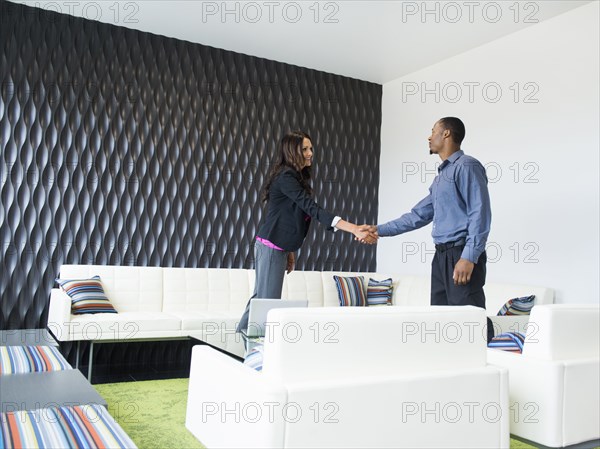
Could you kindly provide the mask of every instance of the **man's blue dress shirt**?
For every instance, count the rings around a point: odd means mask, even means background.
[[[419,202],[411,211],[394,220],[377,227],[379,236],[393,236],[417,229],[433,222],[432,236],[435,244],[448,243],[463,239],[467,242],[461,256],[476,264],[484,250],[490,230],[491,220],[491,209],[485,169],[479,161],[460,150],[453,154],[439,166],[438,173],[429,190],[429,195]]]

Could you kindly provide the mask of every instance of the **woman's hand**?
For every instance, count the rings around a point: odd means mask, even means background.
[[[293,252],[289,252],[287,258],[287,265],[286,269],[288,274],[292,272],[294,270],[295,264],[295,257]]]
[[[364,225],[357,226],[357,232],[354,233],[355,239],[363,243],[372,244],[376,243],[379,237],[377,231],[377,226],[373,225],[368,225],[364,224]]]
[[[372,244],[376,243],[379,237],[377,233],[377,229],[376,226],[368,225],[363,225],[359,226],[356,226],[356,230],[352,233],[355,235],[355,239],[363,243]]]
[[[352,233],[355,237],[355,239],[363,243],[373,244],[376,243],[379,237],[377,233],[377,227],[369,225],[363,225],[359,226],[350,222],[340,219],[336,225],[336,228]]]

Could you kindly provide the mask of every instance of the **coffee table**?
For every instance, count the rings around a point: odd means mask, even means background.
[[[106,402],[95,390],[79,370],[69,369],[69,370],[6,375],[0,376],[0,413],[21,410],[31,410],[56,406],[96,404],[107,406]]]
[[[0,346],[19,346],[23,345],[36,346],[52,346],[59,347],[58,343],[46,329],[17,329],[15,330],[4,330],[0,331]]]

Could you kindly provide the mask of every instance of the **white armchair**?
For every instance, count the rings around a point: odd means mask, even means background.
[[[536,305],[531,312],[522,355],[494,349],[488,349],[488,363],[507,368],[509,372],[510,404],[510,431],[517,436],[549,447],[560,447],[600,439],[600,309],[598,305],[560,305]]]
[[[486,365],[485,310],[472,307],[383,307],[366,308],[348,307],[293,309],[275,309],[270,312],[265,340],[262,372],[258,372],[211,348],[197,346],[193,349],[186,426],[206,447],[340,447],[427,447],[494,448],[509,447],[507,374],[505,370]]]

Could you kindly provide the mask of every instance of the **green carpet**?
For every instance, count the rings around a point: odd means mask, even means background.
[[[188,379],[169,379],[164,380],[129,382],[93,385],[99,394],[107,401],[109,412],[140,449],[196,449],[205,447],[185,428],[185,418],[187,402]]]
[[[111,414],[140,449],[165,449],[169,448],[186,449],[204,448],[185,427],[185,418],[187,399],[188,379],[170,379],[165,380],[130,382],[110,384],[100,384],[94,386],[99,393],[108,403],[108,409]],[[511,438],[511,449],[527,449],[535,447]]]

